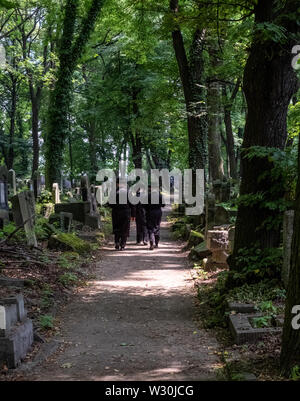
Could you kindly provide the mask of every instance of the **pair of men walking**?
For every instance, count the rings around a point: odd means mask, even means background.
[[[124,250],[126,245],[127,239],[129,235],[130,225],[130,217],[135,218],[136,222],[136,234],[137,244],[142,244],[147,245],[149,238],[150,246],[150,250],[157,248],[160,240],[160,227],[162,215],[162,210],[161,208],[165,206],[162,201],[162,197],[159,193],[159,201],[157,204],[151,203],[151,190],[148,194],[148,204],[143,204],[140,202],[135,206],[130,203],[128,197],[128,191],[127,186],[122,187],[121,188],[117,182],[116,204],[109,204],[112,208],[112,215],[113,231],[115,238],[115,248],[118,250]],[[122,192],[126,192],[126,198],[125,197],[125,193],[123,199],[127,199],[127,204],[120,204],[120,197]]]

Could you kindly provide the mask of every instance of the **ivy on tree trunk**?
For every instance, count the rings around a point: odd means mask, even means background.
[[[52,188],[52,183],[60,181],[61,171],[63,164],[63,153],[65,141],[68,135],[68,121],[67,117],[72,95],[72,77],[78,62],[83,53],[86,44],[94,27],[102,6],[103,0],[93,0],[87,13],[80,26],[77,34],[78,5],[78,0],[67,0],[65,10],[62,36],[58,52],[59,66],[57,73],[57,79],[53,90],[50,96],[50,103],[48,117],[48,124],[45,142],[45,152],[46,164],[45,169],[46,181],[46,185],[49,190]]]

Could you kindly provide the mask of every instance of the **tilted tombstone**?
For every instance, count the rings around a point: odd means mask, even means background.
[[[289,275],[291,255],[292,240],[293,236],[294,214],[294,210],[289,210],[284,213],[283,226],[283,257],[282,276],[282,280],[284,284],[285,288],[287,288],[288,287]]]
[[[8,173],[9,191],[9,196],[15,196],[17,192],[16,187],[16,175],[14,170],[12,168]]]
[[[59,204],[60,202],[60,192],[58,183],[53,183],[52,190],[52,197],[53,201],[55,204]]]
[[[34,229],[35,217],[35,200],[33,191],[25,191],[16,195],[11,199],[12,203],[12,208],[13,212],[14,220],[17,226],[23,226],[26,234],[27,240],[28,245],[37,247],[37,242]]]

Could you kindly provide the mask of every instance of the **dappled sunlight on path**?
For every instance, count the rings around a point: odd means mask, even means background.
[[[210,333],[198,328],[195,317],[197,299],[187,264],[186,255],[180,251],[179,245],[170,239],[169,225],[165,221],[162,225],[162,240],[159,248],[149,252],[147,246],[135,245],[135,232],[133,224],[128,245],[123,252],[115,251],[112,244],[104,248],[101,260],[97,262],[97,272],[95,280],[79,294],[77,299],[66,308],[61,319],[63,327],[60,340],[67,344],[63,351],[34,371],[31,379],[40,380],[215,380],[215,369],[218,365],[217,343]]]

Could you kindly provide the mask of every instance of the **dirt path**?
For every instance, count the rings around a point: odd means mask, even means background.
[[[131,229],[131,236],[126,250],[122,252],[114,251],[112,243],[104,249],[104,259],[97,263],[96,279],[82,291],[74,302],[67,306],[61,318],[63,325],[61,334],[58,340],[67,344],[63,350],[34,368],[27,380],[111,380],[115,381],[128,380],[215,380],[214,369],[219,362],[216,354],[217,342],[205,331],[199,329],[194,319],[195,311],[196,295],[186,261],[186,257],[180,250],[177,243],[171,240],[167,222],[163,221],[162,226],[162,241],[159,249],[151,252],[147,247],[134,245],[135,232]]]

